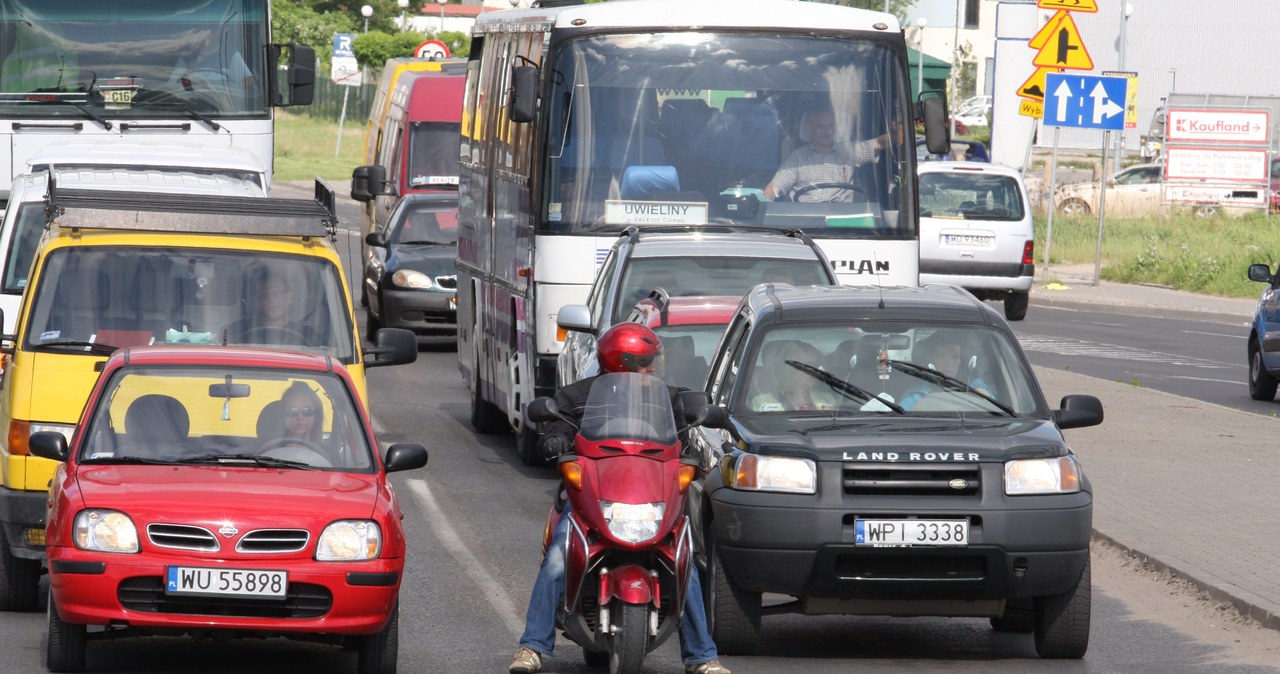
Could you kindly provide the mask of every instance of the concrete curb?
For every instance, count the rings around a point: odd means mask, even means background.
[[[1229,605],[1242,616],[1258,622],[1261,626],[1280,631],[1280,616],[1258,605],[1252,594],[1239,588],[1234,593],[1202,578],[1213,576],[1189,564],[1175,566],[1143,551],[1127,545],[1094,528],[1093,536],[1105,543],[1149,565],[1158,572],[1166,573],[1188,582],[1211,598]]]

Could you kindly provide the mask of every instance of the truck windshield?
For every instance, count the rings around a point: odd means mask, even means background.
[[[800,227],[823,236],[858,236],[860,232],[914,235],[909,157],[903,142],[911,134],[899,121],[912,119],[899,54],[889,42],[808,35],[672,32],[668,33],[594,35],[567,41],[554,55],[548,123],[542,232],[571,234],[620,230],[628,225],[729,223]],[[823,165],[818,170],[784,171],[799,165]]]
[[[336,266],[324,260],[295,255],[277,255],[239,250],[119,247],[64,247],[51,252],[43,264],[23,338],[25,349],[42,350],[77,348],[91,351],[96,344],[118,347],[154,344],[222,344],[270,346],[328,354],[348,363],[354,362],[353,330]]]
[[[13,118],[63,116],[73,119],[138,119],[179,117],[267,116],[266,83],[267,0],[137,0],[109,3],[87,3],[80,0],[0,0],[0,116]]]

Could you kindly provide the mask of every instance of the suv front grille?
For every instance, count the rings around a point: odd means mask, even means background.
[[[913,496],[973,496],[981,493],[981,468],[979,464],[959,464],[845,463],[843,467],[842,480],[844,493],[848,495]]]
[[[213,533],[202,527],[192,525],[152,523],[147,525],[147,533],[149,541],[154,545],[159,547],[188,550],[211,551],[216,551],[220,549],[220,545]]]

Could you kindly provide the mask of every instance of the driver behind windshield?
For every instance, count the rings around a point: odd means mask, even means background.
[[[853,202],[855,190],[840,186],[850,185],[857,167],[874,161],[877,152],[888,148],[891,142],[888,132],[872,139],[852,144],[837,143],[836,122],[834,111],[824,108],[806,112],[801,118],[800,139],[808,143],[796,149],[785,158],[771,181],[763,189],[764,196],[771,200],[781,197],[800,202]],[[806,189],[815,184],[823,187]]]
[[[251,306],[251,316],[237,321],[227,328],[232,343],[302,346],[313,346],[319,344],[319,338],[315,331],[303,321],[293,319],[291,313],[294,302],[294,295],[288,279],[283,274],[264,266],[259,268],[253,273],[246,299]]]

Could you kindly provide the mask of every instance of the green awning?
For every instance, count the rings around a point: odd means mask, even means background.
[[[934,89],[946,91],[951,68],[950,63],[913,49],[908,48],[908,55],[909,73],[912,91],[912,101],[916,100],[920,90],[918,82],[923,77],[923,90],[929,90]],[[923,73],[919,72],[918,65],[921,56],[923,56]]]

